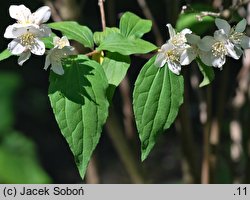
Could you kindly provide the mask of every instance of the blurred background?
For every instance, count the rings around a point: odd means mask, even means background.
[[[246,50],[244,59],[237,61],[229,59],[224,67],[223,71],[216,70],[215,80],[209,87],[199,88],[202,77],[195,63],[182,69],[185,80],[185,100],[175,124],[164,134],[160,136],[158,141],[146,162],[140,163],[140,144],[135,126],[131,105],[133,86],[139,71],[151,55],[132,57],[132,64],[125,79],[116,91],[109,118],[104,128],[100,142],[95,151],[87,172],[85,180],[81,180],[72,155],[68,146],[61,134],[52,111],[47,94],[49,72],[43,70],[44,57],[32,56],[30,60],[21,67],[17,65],[17,57],[12,57],[0,63],[0,183],[250,183],[250,103],[250,52]],[[215,27],[212,18],[208,17],[203,18],[203,11],[211,11],[205,14],[218,14],[234,24],[245,16],[250,24],[248,1],[240,0],[146,0],[105,0],[105,6],[107,26],[117,26],[123,12],[130,11],[144,18],[148,18],[154,21],[153,31],[146,35],[146,39],[160,46],[169,38],[165,23],[172,23],[179,30],[188,27],[198,34],[203,35],[213,34]],[[15,1],[9,0],[1,2],[0,33],[3,37],[6,27],[15,22],[10,17],[8,11],[9,6],[22,4],[34,11],[45,4],[52,8],[52,17],[51,21],[74,20],[89,27],[94,31],[101,31],[101,27],[98,0],[25,0]],[[1,36],[0,41],[0,51],[5,50],[9,41]],[[74,45],[81,54],[89,52],[75,43]],[[198,22],[197,14],[204,20]]]

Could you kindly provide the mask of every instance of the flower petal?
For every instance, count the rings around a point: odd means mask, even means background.
[[[235,46],[231,43],[229,43],[225,45],[227,49],[228,53],[228,57],[229,56],[233,58],[238,60],[240,58],[236,51],[235,50]]]
[[[163,45],[162,46],[160,51],[167,51],[173,49],[174,47],[171,43],[167,43]]]
[[[219,18],[216,18],[215,21],[215,23],[218,28],[219,29],[220,29],[224,30],[225,34],[229,35],[231,28],[231,27],[227,21]]]
[[[205,37],[201,39],[201,40],[198,44],[199,49],[201,49],[203,51],[210,51],[212,49],[212,45],[216,42],[214,38],[211,36],[205,36]]]
[[[59,75],[63,75],[64,74],[64,70],[62,66],[61,62],[52,62],[52,65],[51,70],[55,72],[55,73]]]
[[[37,31],[36,35],[39,37],[47,37],[51,36],[52,32],[50,28],[46,25],[40,25],[40,27],[41,28],[37,29]]]
[[[13,34],[13,30],[14,26],[13,25],[9,25],[6,29],[4,35],[5,38],[16,38]]]
[[[32,14],[34,19],[34,23],[38,25],[39,25],[48,21],[51,15],[51,10],[48,6],[44,6],[40,8]]]
[[[194,50],[191,46],[190,48],[185,49],[181,55],[180,57],[180,61],[181,65],[189,65],[197,56],[197,52],[196,54],[195,48]]]
[[[51,64],[51,60],[50,53],[51,49],[46,57],[45,62],[44,68],[46,71]]]
[[[212,62],[212,64],[214,67],[222,69],[222,67],[225,63],[226,61],[226,57],[225,56],[223,57],[213,57]]]
[[[215,31],[214,34],[214,38],[216,41],[220,41],[223,42],[227,41],[228,37],[225,33],[226,32],[222,29]]]
[[[181,70],[181,65],[179,63],[173,62],[168,62],[168,67],[174,74],[179,75]]]
[[[212,52],[211,51],[207,52],[201,51],[199,52],[199,56],[201,60],[204,64],[208,66],[212,66]]]
[[[15,39],[13,40],[8,44],[8,48],[11,52],[13,55],[19,55],[25,51],[26,49],[26,47],[22,46],[20,43],[19,39]]]
[[[241,41],[241,47],[244,49],[249,49],[250,47],[250,38],[247,36],[243,36],[242,40]]]
[[[240,32],[241,33],[245,31],[247,24],[247,20],[245,19],[243,19],[236,25],[235,30],[236,32]]]
[[[173,28],[171,24],[167,24],[166,26],[168,27],[168,31],[169,31],[170,38],[173,38],[176,34],[175,29]]]
[[[66,46],[64,47],[61,49],[60,49],[63,53],[64,56],[73,55],[74,55],[74,49],[75,51],[74,47],[70,46]]]
[[[23,5],[18,5],[20,6],[15,5],[11,5],[9,8],[9,13],[12,18],[24,23],[28,21],[29,21],[31,14],[31,13],[30,9],[29,9]]]
[[[15,23],[15,24],[8,26],[5,31],[4,36],[6,38],[16,38],[21,36],[22,35],[26,33],[28,28],[23,26],[23,25]]]
[[[192,32],[190,29],[186,28],[184,29],[179,33],[185,36],[187,34],[191,34]]]
[[[41,41],[39,39],[35,39],[35,44],[31,46],[31,49],[30,49],[33,54],[38,55],[43,55],[45,52],[45,44]]]
[[[60,37],[56,36],[53,37],[53,42],[54,46],[56,46],[60,40]]]
[[[61,39],[61,42],[65,43],[64,44],[64,46],[70,46],[70,44],[68,38],[65,36],[64,35]]]
[[[235,50],[237,55],[239,56],[237,57],[241,57],[244,53],[244,50],[239,46],[235,46]]]
[[[159,67],[163,67],[166,63],[166,58],[164,53],[158,53],[157,57],[156,55],[155,64],[154,62],[155,66]]]
[[[191,44],[197,45],[200,41],[201,40],[200,36],[193,34],[186,34],[185,36],[187,40],[188,43]]]
[[[25,62],[29,59],[31,55],[30,51],[26,51],[22,53],[21,53],[18,59],[18,63],[21,67],[22,66],[24,62]]]

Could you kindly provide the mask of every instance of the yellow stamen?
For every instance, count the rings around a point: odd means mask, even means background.
[[[187,41],[184,34],[178,33],[171,39],[171,43],[176,46],[180,46],[187,42]]]
[[[21,43],[23,46],[27,46],[29,48],[31,46],[35,44],[35,38],[34,34],[33,34],[29,32],[26,33],[21,36],[20,37]]]
[[[217,42],[213,44],[212,47],[212,52],[215,57],[223,57],[227,54],[227,50],[224,43],[222,42]]]
[[[179,53],[177,51],[173,50],[169,50],[167,51],[166,51],[165,55],[167,59],[173,62],[179,62]]]
[[[235,32],[231,35],[230,36],[230,40],[231,40],[236,44],[240,44],[244,35],[245,35],[245,33]]]

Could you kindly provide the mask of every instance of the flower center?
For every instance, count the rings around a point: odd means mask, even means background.
[[[234,42],[236,44],[240,44],[244,35],[246,35],[244,33],[236,32],[235,32],[231,35],[230,36],[230,40]]]
[[[64,40],[60,40],[58,41],[57,41],[56,45],[57,45],[59,49],[61,49],[67,45],[67,42]]]
[[[181,46],[185,43],[187,42],[185,35],[180,33],[178,33],[171,39],[171,43],[176,46]]]
[[[29,48],[31,46],[35,44],[35,35],[31,33],[28,32],[26,33],[21,36],[20,37],[21,43],[23,46],[27,46]]]
[[[179,53],[175,50],[170,50],[166,51],[165,55],[167,59],[173,62],[179,62],[179,57],[180,57]]]
[[[217,42],[213,44],[212,47],[212,52],[215,57],[223,57],[227,54],[227,50],[224,43],[222,42]]]

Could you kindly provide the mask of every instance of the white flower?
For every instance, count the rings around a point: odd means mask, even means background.
[[[187,42],[185,35],[191,33],[190,29],[185,29],[179,33],[176,33],[172,26],[170,24],[166,24],[169,30],[170,39],[167,42],[167,43],[163,45],[159,51],[158,55],[156,56],[155,65],[158,67],[163,67],[166,63],[168,64],[168,68],[174,73],[178,75],[180,74],[181,69],[181,65],[186,65],[190,64],[195,57],[192,56],[194,56],[191,51],[190,52],[191,46],[185,43]]]
[[[15,6],[17,5],[12,5],[9,9],[10,16],[18,21],[12,25],[8,26],[5,31],[4,36],[5,38],[14,39],[9,43],[8,48],[13,55],[19,55],[18,64],[21,65],[27,60],[28,60],[31,54],[32,53],[36,55],[43,55],[45,52],[45,46],[43,42],[38,38],[44,37],[48,37],[51,33],[51,29],[41,23],[47,22],[50,17],[51,13],[50,8],[46,6],[41,7],[37,11],[33,13],[27,8],[23,5]]]
[[[229,42],[226,32],[222,29],[215,31],[214,36],[215,37],[210,36],[206,36],[198,43],[198,47],[207,54],[202,58],[202,60],[206,65],[211,66],[217,67],[221,69],[224,64],[225,64],[226,60],[226,56],[229,56],[235,59],[239,59],[241,57],[235,49],[235,45],[233,43]]]
[[[70,44],[66,36],[61,37],[63,38],[55,37],[53,38],[54,48],[48,51],[46,58],[44,69],[45,69],[46,71],[51,64],[51,70],[55,72],[56,74],[63,75],[64,73],[64,71],[62,65],[62,59],[67,57],[68,55],[72,55],[74,50],[74,49]]]
[[[27,8],[23,5],[15,6],[17,5],[11,5],[9,9],[9,13],[12,18],[17,20],[17,22],[7,27],[4,36],[6,38],[16,38],[16,33],[17,35],[18,30],[26,28],[27,29],[25,30],[30,29],[31,26],[36,29],[39,29],[39,31],[41,35],[40,36],[46,37],[50,35],[51,33],[51,29],[42,23],[46,23],[49,19],[51,15],[51,11],[49,7],[48,6],[44,6],[40,8],[35,12],[33,13]]]
[[[246,28],[247,24],[247,23],[246,19],[242,19],[235,27],[231,27],[227,21],[219,18],[218,17],[215,21],[216,25],[219,28],[217,29],[222,29],[225,33],[227,37],[229,43],[231,43],[231,45],[234,45],[236,51],[239,56],[241,56],[243,52],[244,49],[249,49],[250,47],[250,38],[247,36],[246,36],[244,32]]]
[[[204,51],[203,51],[199,48],[199,44],[201,41],[201,37],[197,35],[193,34],[188,34],[186,35],[187,43],[191,46],[185,50],[189,56],[184,58],[181,58],[181,63],[185,64],[186,63],[190,63],[190,61],[196,59],[198,56],[202,61],[203,63],[209,66],[213,66],[211,64],[211,60],[210,58],[211,56],[208,57],[208,53]]]
[[[9,9],[9,13],[12,18],[18,21],[16,22],[18,23],[14,24],[18,29],[18,26],[24,27],[25,26],[35,25],[33,26],[39,26],[44,23],[48,21],[51,15],[51,11],[49,7],[47,6],[43,6],[33,13],[31,13],[30,9],[29,9],[23,5],[18,5],[20,6],[15,5],[11,5]]]
[[[166,43],[160,49],[155,61],[155,65],[159,67],[162,67],[167,63],[170,70],[174,73],[178,75],[180,74],[181,68],[180,60],[180,56],[182,52],[182,50],[175,47],[170,43]]]
[[[22,27],[14,29],[13,29],[11,38],[13,38],[13,40],[8,44],[8,48],[14,56],[15,55],[19,55],[18,64],[21,65],[27,60],[28,60],[31,54],[32,53],[36,55],[43,55],[45,52],[45,47],[44,43],[38,38],[48,36],[43,30],[36,28],[33,26],[29,26],[25,27]],[[4,34],[7,35],[7,34],[8,33]]]
[[[167,24],[167,25],[169,32],[170,38],[168,42],[175,46],[176,47],[182,47],[180,48],[186,47],[187,44],[186,43],[187,41],[185,35],[187,34],[191,34],[192,32],[191,30],[187,29],[187,28],[183,30],[179,33],[176,33],[175,29],[173,28],[171,24]]]

